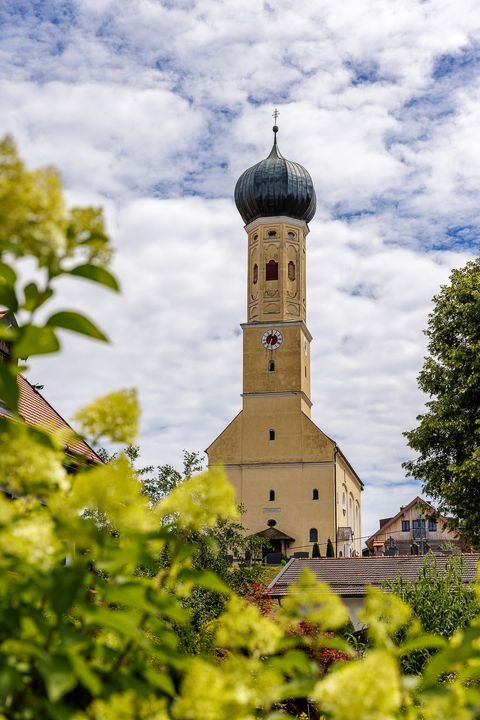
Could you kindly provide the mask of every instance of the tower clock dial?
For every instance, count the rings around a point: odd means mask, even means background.
[[[267,349],[273,350],[277,349],[281,345],[283,341],[283,337],[279,330],[271,329],[265,332],[262,337],[261,341],[263,346]]]

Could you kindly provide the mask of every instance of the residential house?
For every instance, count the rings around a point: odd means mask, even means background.
[[[435,509],[429,502],[417,496],[409,503],[401,508],[395,516],[379,520],[379,528],[366,542],[369,554],[376,555],[422,555],[431,552],[436,553],[456,551],[461,551],[463,543],[462,539],[457,532],[448,527],[448,519],[443,516],[437,516]]]

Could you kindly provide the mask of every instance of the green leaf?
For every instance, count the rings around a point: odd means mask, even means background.
[[[425,633],[403,643],[399,649],[401,655],[405,655],[415,650],[443,648],[447,643],[446,639],[432,633]]]
[[[108,628],[117,632],[121,637],[141,643],[145,640],[144,632],[138,627],[138,618],[133,611],[111,610],[98,607],[85,612],[85,616],[88,616],[91,621],[100,627]]]
[[[37,661],[37,667],[42,676],[46,686],[49,699],[53,702],[58,702],[62,696],[74,687],[77,683],[76,678],[72,671],[68,658],[61,656],[53,656],[45,660]]]
[[[24,289],[25,300],[24,305],[25,309],[31,312],[37,309],[54,295],[53,290],[50,288],[45,289],[44,291],[40,291],[36,283],[32,282],[26,285]]]
[[[79,313],[72,311],[62,311],[54,314],[48,319],[46,325],[49,327],[59,327],[103,341],[108,343],[108,338],[94,323],[85,316]]]
[[[16,357],[24,359],[33,355],[46,354],[56,352],[60,349],[60,344],[54,330],[50,327],[42,327],[31,325],[27,325],[19,329],[16,342],[14,344],[13,349]]]
[[[0,281],[4,282],[9,285],[13,287],[16,282],[17,276],[14,270],[8,265],[0,261]]]
[[[213,571],[205,570],[185,569],[179,573],[179,580],[184,581],[191,582],[198,586],[211,591],[226,594],[230,594],[231,590]]]
[[[118,281],[109,271],[102,267],[91,264],[82,264],[69,271],[69,274],[85,278],[108,287],[113,290],[118,292],[120,288]]]
[[[14,312],[18,310],[18,302],[15,291],[14,287],[11,286],[3,282],[2,278],[0,278],[0,305]]]
[[[67,650],[70,660],[72,666],[74,671],[81,682],[94,696],[99,694],[102,686],[99,678],[91,669],[89,665],[82,656],[82,652],[86,652],[82,646],[76,647],[70,646]]]
[[[3,403],[11,412],[16,413],[18,409],[19,393],[15,370],[8,366],[8,365],[0,361],[0,408]]]
[[[66,612],[72,605],[78,593],[82,588],[82,582],[85,572],[83,567],[69,567],[64,565],[55,569],[52,574],[52,590],[50,599],[50,603],[52,608],[58,616]]]

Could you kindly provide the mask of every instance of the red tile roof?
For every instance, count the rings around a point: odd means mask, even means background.
[[[66,453],[75,456],[81,456],[94,463],[101,463],[102,461],[95,451],[79,436],[75,432],[68,423],[50,404],[29,382],[24,376],[20,375],[18,381],[20,392],[20,398],[19,409],[20,413],[27,423],[33,425],[40,425],[49,427],[53,430],[63,430],[68,431],[69,437],[65,449]],[[0,406],[0,414],[8,415],[8,413]]]
[[[281,597],[286,595],[291,584],[296,581],[304,568],[308,568],[313,571],[317,579],[328,583],[334,592],[344,597],[364,596],[367,585],[381,587],[385,581],[393,580],[399,576],[406,580],[413,580],[417,578],[427,556],[382,556],[380,557],[352,558],[327,558],[313,559],[293,558],[281,571],[268,587],[267,592],[271,597]],[[476,569],[480,559],[480,553],[474,554],[463,554],[463,578],[465,582],[473,582],[476,577]],[[447,562],[448,556],[435,556],[437,567],[442,570]]]

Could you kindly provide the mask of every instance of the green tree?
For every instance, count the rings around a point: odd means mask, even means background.
[[[409,604],[415,617],[419,619],[424,630],[431,633],[435,633],[449,639],[457,630],[466,628],[478,612],[479,607],[474,588],[464,582],[462,575],[464,564],[461,556],[452,556],[448,558],[444,568],[438,568],[436,557],[427,554],[417,579],[407,581],[400,578],[385,584],[386,589],[396,594]],[[406,655],[401,661],[406,672],[420,673],[432,652],[427,649],[422,649]]]
[[[312,558],[320,558],[321,556],[320,548],[318,544],[319,543],[314,543],[312,550]]]
[[[327,541],[326,556],[327,558],[331,558],[335,557],[335,553],[333,544],[330,538],[329,537]]]
[[[480,542],[480,411],[480,258],[452,272],[449,285],[442,286],[440,293],[434,298],[434,307],[428,318],[428,326],[425,333],[428,338],[428,354],[418,378],[419,388],[431,398],[426,403],[427,412],[417,417],[419,423],[416,428],[405,433],[409,446],[418,453],[418,458],[404,463],[408,475],[422,481],[424,491],[438,502],[439,512],[453,515],[462,530],[477,546]]]

